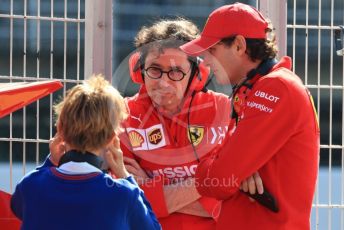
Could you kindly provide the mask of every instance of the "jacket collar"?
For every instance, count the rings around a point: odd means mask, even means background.
[[[67,163],[72,162],[87,163],[92,166],[100,170],[104,162],[102,158],[94,154],[89,152],[83,153],[80,152],[75,150],[71,150],[67,152],[61,157],[61,158],[59,162],[59,167],[60,167]]]
[[[274,68],[273,66],[272,71],[282,67],[287,68],[289,70],[291,70],[292,66],[292,61],[290,57],[288,56],[283,56],[275,66],[274,64]]]

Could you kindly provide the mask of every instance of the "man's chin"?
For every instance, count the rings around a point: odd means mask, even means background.
[[[175,94],[176,93],[159,93],[157,92],[152,95],[152,96],[157,99],[163,101],[169,100],[173,99],[173,98]]]
[[[162,104],[163,103],[157,104],[156,102],[156,107],[161,113],[172,114],[176,112],[177,111],[176,108],[177,108],[172,102],[170,103],[169,102]]]
[[[226,75],[223,71],[215,70],[214,69],[213,73],[217,83],[220,85],[225,85],[230,84],[230,82],[228,78],[227,73]]]
[[[159,98],[155,98],[154,100],[155,104],[161,107],[165,107],[170,105],[174,102],[173,101],[172,99]]]
[[[229,85],[231,84],[230,80],[226,77],[220,76],[222,77],[217,77],[215,74],[216,82],[220,85]]]

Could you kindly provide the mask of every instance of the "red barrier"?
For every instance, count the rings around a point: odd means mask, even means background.
[[[63,87],[62,83],[57,80],[53,80],[49,81],[34,82],[26,83],[28,82],[20,83],[0,83],[0,118],[37,100]]]

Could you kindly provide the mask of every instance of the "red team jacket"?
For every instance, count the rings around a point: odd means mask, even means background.
[[[203,161],[199,164],[195,177],[200,181],[197,188],[201,195],[212,197],[223,200],[221,213],[218,222],[217,229],[256,229],[269,230],[286,229],[291,230],[310,229],[310,214],[318,169],[319,151],[319,129],[312,99],[305,87],[297,76],[290,71],[291,61],[289,57],[285,57],[275,65],[268,75],[260,76],[249,92],[239,91],[238,96],[234,98],[234,108],[238,111],[239,119],[238,125],[232,120],[229,130],[230,136],[212,158]],[[275,213],[255,202],[250,202],[245,195],[238,190],[241,181],[257,171],[261,174],[264,185],[276,199],[279,206],[279,212]],[[221,186],[208,186],[210,180],[216,181]]]
[[[159,114],[152,104],[144,86],[142,86],[138,94],[132,97],[127,99],[127,103],[129,111],[129,116],[124,125],[125,131],[121,138],[121,148],[125,156],[133,157],[140,165],[153,179],[151,183],[147,183],[141,186],[154,211],[158,217],[163,229],[215,229],[215,220],[212,218],[206,218],[178,213],[168,214],[164,198],[163,185],[172,184],[184,179],[189,178],[194,176],[198,163],[197,158],[202,159],[212,154],[213,150],[222,143],[228,130],[230,105],[228,97],[222,94],[216,93],[211,91],[195,93],[191,101],[192,96],[187,97],[183,107],[179,113],[172,117],[166,117]],[[207,212],[212,216],[217,217],[215,212],[220,208],[220,203],[213,198],[201,197],[199,201]],[[189,127],[195,150],[195,153],[191,144],[188,129]]]

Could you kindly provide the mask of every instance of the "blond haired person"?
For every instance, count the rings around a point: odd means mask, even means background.
[[[22,229],[157,229],[161,228],[142,192],[138,187],[134,179],[130,176],[124,167],[122,153],[119,147],[119,140],[117,134],[120,122],[126,117],[124,102],[118,91],[100,76],[94,76],[89,80],[72,88],[67,94],[64,100],[55,106],[57,117],[57,130],[64,144],[65,154],[60,159],[58,167],[49,167],[53,165],[48,159],[43,166],[31,172],[20,181],[11,200],[12,211],[22,220]],[[108,166],[109,170],[120,179],[114,179],[102,171],[104,164]]]

